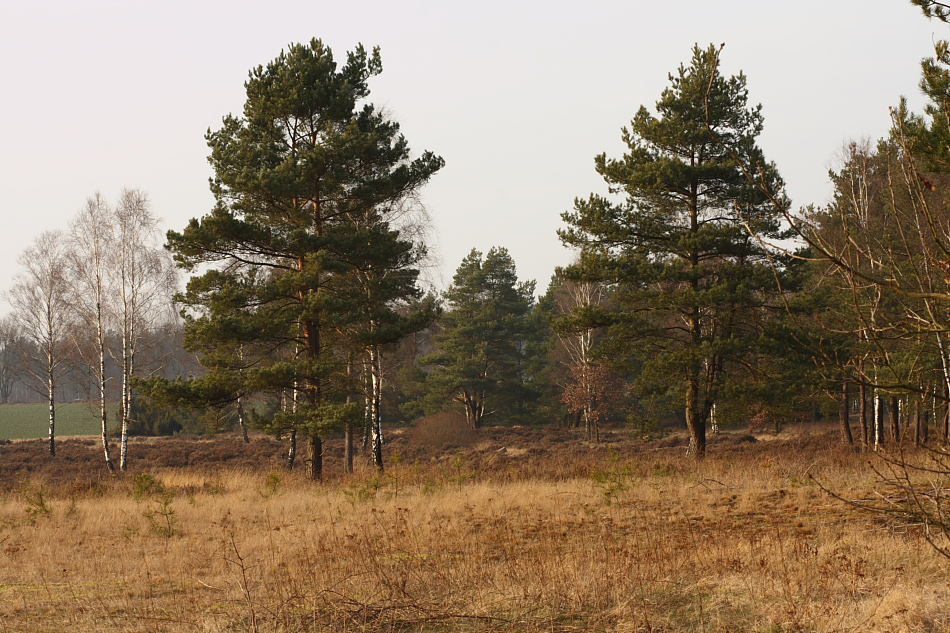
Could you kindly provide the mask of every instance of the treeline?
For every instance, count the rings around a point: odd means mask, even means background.
[[[893,132],[876,144],[855,141],[831,176],[836,192],[831,204],[793,211],[779,171],[756,143],[765,123],[761,106],[750,103],[745,76],[719,73],[720,48],[695,46],[690,60],[675,71],[653,110],[641,107],[621,136],[628,149],[621,157],[595,157],[607,192],[576,199],[559,237],[577,254],[574,263],[555,272],[545,294],[536,298],[534,281],[518,280],[515,262],[503,247],[469,253],[442,295],[424,288],[418,278],[427,258],[428,221],[418,194],[444,163],[428,150],[414,159],[396,121],[369,103],[369,79],[382,71],[379,51],[356,47],[342,63],[317,39],[291,47],[250,74],[242,116],[226,115],[220,129],[208,132],[215,209],[159,244],[144,194],[125,190],[113,206],[93,197],[66,234],[46,233],[20,258],[23,271],[9,293],[17,334],[3,340],[20,358],[19,373],[50,402],[50,453],[54,451],[54,401],[67,366],[77,387],[102,403],[103,447],[110,466],[105,401],[118,398],[123,469],[129,431],[181,431],[182,423],[133,424],[149,414],[134,402],[140,395],[156,416],[189,411],[189,429],[199,420],[261,429],[288,440],[288,465],[296,464],[298,439],[305,442],[309,475],[321,477],[323,437],[343,433],[348,471],[360,444],[383,467],[383,423],[409,422],[448,409],[458,410],[473,429],[489,423],[583,426],[586,439],[598,442],[603,421],[625,422],[641,433],[686,424],[694,456],[705,455],[707,427],[773,425],[823,415],[839,417],[844,441],[872,447],[905,440],[926,442],[931,428],[946,442],[950,393],[950,213],[944,192],[950,181],[950,55],[944,42],[923,66],[922,86],[930,101],[923,114],[913,114],[901,102],[893,111]],[[171,301],[175,283],[167,252],[191,277]],[[928,16],[947,22],[939,3],[914,0]],[[7,381],[0,368],[0,398]]]
[[[49,403],[48,382],[43,379],[43,365],[41,352],[34,342],[23,335],[11,314],[0,320],[0,404],[28,403],[32,404]],[[200,375],[203,371],[196,357],[184,349],[182,324],[175,319],[170,318],[165,322],[161,323],[143,333],[136,361],[136,372],[142,375],[156,374],[169,377]],[[54,403],[62,403],[95,401],[97,397],[97,380],[85,369],[81,354],[70,345],[66,345],[64,363],[55,381]],[[121,359],[110,353],[105,357],[106,399],[110,402],[119,402],[122,392],[122,380]],[[149,425],[151,421],[140,419],[130,420],[130,433],[139,435],[156,433]],[[121,344],[114,332],[108,331],[105,342],[107,350],[121,350]],[[109,421],[110,434],[118,429],[119,419]],[[191,432],[201,431],[199,425],[187,429]],[[133,409],[137,395],[133,389]]]

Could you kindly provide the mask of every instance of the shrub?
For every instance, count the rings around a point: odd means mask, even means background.
[[[471,445],[477,437],[477,433],[469,428],[463,415],[453,411],[445,411],[418,420],[413,427],[410,437],[411,442],[419,445],[442,449],[449,447],[462,447]]]

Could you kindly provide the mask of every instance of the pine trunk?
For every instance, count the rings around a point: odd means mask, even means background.
[[[316,481],[322,479],[322,440],[317,434],[310,434],[307,446],[307,474],[309,479]]]
[[[892,438],[895,444],[899,443],[901,439],[900,424],[900,401],[895,395],[889,398],[889,412],[890,430]]]
[[[854,441],[849,421],[849,384],[847,380],[843,380],[839,414],[842,430],[842,439],[849,445],[853,445]]]
[[[705,420],[699,410],[699,377],[691,376],[687,386],[686,407],[686,422],[690,435],[689,454],[696,459],[701,459],[705,456],[706,448],[706,435]]]

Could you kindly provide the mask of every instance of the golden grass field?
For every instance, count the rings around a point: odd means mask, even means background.
[[[0,496],[0,631],[278,632],[331,631],[669,631],[724,632],[950,631],[950,561],[935,553],[919,527],[888,524],[876,515],[858,512],[823,492],[808,476],[852,499],[873,496],[876,484],[865,454],[841,447],[833,433],[817,431],[757,442],[724,439],[713,441],[704,463],[690,462],[677,442],[638,443],[621,431],[605,434],[608,446],[591,447],[565,431],[543,443],[543,429],[519,432],[491,430],[447,446],[428,444],[408,431],[392,436],[389,469],[379,477],[363,462],[352,477],[329,471],[325,483],[315,484],[271,465],[160,467],[141,459],[131,473],[119,476],[51,474],[26,466]],[[95,445],[79,444],[95,456]],[[160,442],[202,442],[172,438]]]

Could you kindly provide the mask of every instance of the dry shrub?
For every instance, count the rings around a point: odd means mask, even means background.
[[[418,420],[413,427],[410,436],[410,442],[423,447],[442,449],[459,448],[470,446],[475,440],[478,433],[470,428],[464,416],[456,411],[445,411]]]

